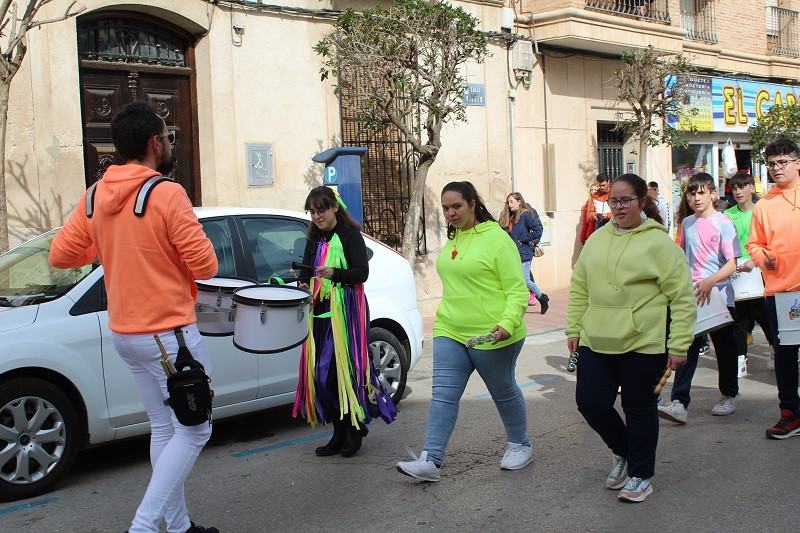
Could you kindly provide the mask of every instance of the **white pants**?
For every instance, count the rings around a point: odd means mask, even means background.
[[[183,533],[191,527],[184,495],[184,482],[211,433],[211,424],[187,426],[180,424],[169,406],[164,405],[164,400],[168,397],[165,372],[160,362],[161,354],[153,334],[135,335],[125,335],[113,333],[115,347],[122,359],[132,372],[151,425],[150,457],[153,473],[145,495],[129,530],[129,533],[158,532],[162,519],[166,520],[168,533]],[[211,374],[211,362],[196,323],[182,328],[186,345],[195,359],[204,365],[207,374]],[[178,345],[174,330],[157,333],[167,352],[174,362],[178,349]]]

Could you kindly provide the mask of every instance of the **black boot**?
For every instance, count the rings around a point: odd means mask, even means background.
[[[347,458],[354,456],[361,448],[362,440],[368,433],[368,429],[364,424],[360,424],[358,428],[348,425],[346,430],[344,443],[341,449],[341,456]]]
[[[332,437],[328,443],[315,449],[315,454],[318,456],[331,456],[339,453],[342,449],[345,439],[346,427],[342,421],[336,418],[332,421],[333,429],[333,433]]]
[[[541,310],[541,314],[545,314],[547,311],[549,307],[549,298],[546,294],[542,293],[542,295],[538,298],[540,305]]]

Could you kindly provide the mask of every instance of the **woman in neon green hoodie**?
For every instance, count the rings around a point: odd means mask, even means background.
[[[448,222],[448,240],[437,259],[436,267],[443,284],[443,296],[437,311],[433,330],[434,358],[432,397],[424,448],[419,457],[410,451],[413,461],[398,462],[397,468],[401,473],[425,481],[438,481],[446,447],[455,425],[460,400],[471,374],[476,370],[487,385],[505,427],[509,444],[500,463],[501,470],[521,469],[532,461],[533,453],[527,430],[527,416],[524,398],[515,380],[515,365],[527,332],[523,318],[528,302],[528,293],[519,264],[520,258],[516,244],[492,217],[472,184],[465,181],[448,183],[444,188],[441,198],[444,215]]]
[[[619,498],[628,501],[642,502],[653,490],[650,481],[654,471],[659,426],[656,395],[652,391],[667,366],[674,370],[685,362],[696,321],[696,309],[687,260],[681,249],[675,245],[661,224],[656,205],[647,195],[647,183],[635,174],[623,174],[613,182],[608,202],[614,217],[612,222],[590,236],[573,271],[565,331],[569,351],[579,353],[576,399],[579,411],[613,452],[613,466],[605,484],[608,489],[620,489]],[[614,405],[619,386],[626,422],[621,418]],[[643,210],[649,219],[642,219]]]

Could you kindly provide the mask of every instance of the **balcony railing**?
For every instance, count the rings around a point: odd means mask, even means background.
[[[680,6],[681,18],[681,27],[688,31],[686,38],[695,41],[703,41],[709,43],[717,43],[716,33],[715,0],[681,0]]]
[[[585,5],[587,9],[636,18],[643,21],[650,21],[670,24],[670,20],[668,4],[668,0],[586,0]]]
[[[767,7],[767,35],[769,51],[773,54],[794,57],[800,57],[800,13],[788,9],[771,6]]]

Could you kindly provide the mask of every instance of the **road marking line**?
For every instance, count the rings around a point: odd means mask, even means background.
[[[232,454],[233,457],[238,458],[246,457],[267,452],[285,447],[312,441],[318,439],[332,436],[333,432],[331,430],[326,432],[322,433],[300,438],[255,449]]]
[[[38,500],[24,504],[6,508],[0,508],[0,516],[23,510],[26,510],[35,507],[43,505],[60,501],[60,498],[47,498]]]
[[[554,381],[561,378],[554,376],[552,377],[547,377],[521,384],[519,384],[519,388],[526,388],[532,386]],[[472,396],[477,399],[482,398],[490,397],[492,395],[488,392]]]

